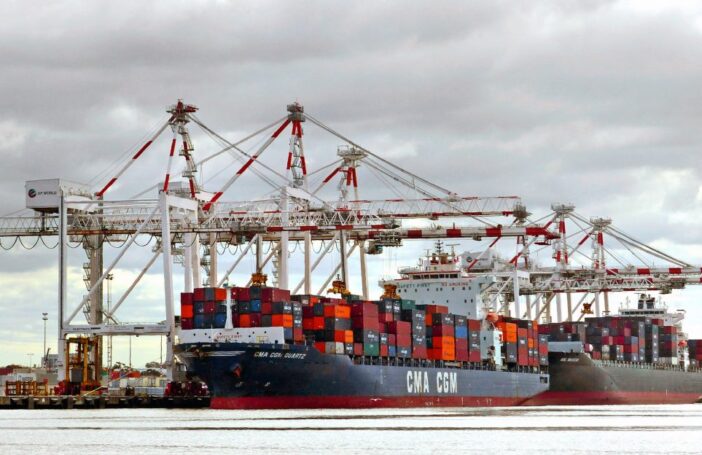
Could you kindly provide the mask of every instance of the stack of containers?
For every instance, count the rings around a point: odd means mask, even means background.
[[[425,310],[415,309],[403,309],[401,312],[401,319],[404,321],[409,323],[411,327],[411,357],[415,359],[427,359],[428,357],[426,323],[427,319]]]
[[[233,299],[236,297],[239,322],[239,327],[248,328],[262,327],[261,298],[261,287],[253,286],[249,288],[243,287],[236,287],[231,290]]]
[[[467,320],[468,334],[468,348],[469,362],[474,363],[481,363],[481,355],[480,334],[481,326],[482,324],[480,320],[469,319]]]
[[[455,360],[461,362],[468,362],[469,360],[468,322],[466,316],[456,315],[454,317],[454,327],[455,349]]]
[[[591,354],[593,359],[612,360],[632,362],[662,363],[673,364],[677,361],[678,349],[678,337],[676,327],[665,325],[663,320],[640,317],[627,317],[616,316],[612,317],[588,318],[585,323],[568,323],[546,324],[539,327],[539,334],[549,334],[549,341],[579,341],[592,345],[593,350]]]
[[[354,355],[373,356],[379,356],[380,352],[379,345],[380,338],[379,333],[378,306],[372,302],[358,300],[354,300],[351,304],[352,325],[354,338]]]
[[[226,290],[222,288],[195,288],[193,295],[193,329],[201,329],[224,328],[226,323]]]
[[[529,340],[529,327],[524,327],[522,323],[529,323],[532,321],[524,321],[520,320],[516,322],[517,326],[517,364],[524,367],[529,366],[530,362],[528,342]]]
[[[609,327],[603,326],[595,321],[588,320],[586,327],[586,340],[576,340],[586,342],[593,346],[593,350],[591,354],[593,359],[600,360],[609,360],[610,350],[609,346],[613,344],[613,339],[610,335],[610,331]]]
[[[385,299],[387,300],[382,300],[377,303],[379,315],[378,314],[378,319],[381,325],[380,327],[382,332],[382,325],[395,321],[394,308],[394,304],[392,300]]]
[[[309,306],[302,307],[303,330],[315,340],[315,345],[320,352],[339,354],[353,353],[353,333],[351,329],[351,308],[342,299],[325,299]]]
[[[518,345],[518,364],[521,366],[537,367],[539,365],[538,348],[538,325],[535,321],[519,319],[511,319],[511,322],[517,323]]]
[[[668,364],[672,364],[676,362],[678,357],[678,342],[677,327],[673,326],[665,326],[659,325],[659,361]]]
[[[689,358],[690,364],[690,368],[694,370],[698,370],[702,365],[702,339],[692,339],[687,341]]]
[[[443,360],[450,361],[455,360],[454,316],[448,312],[448,307],[440,305],[426,305],[425,309],[427,318],[427,329],[426,334],[428,353],[428,358],[434,360]]]
[[[295,322],[294,307],[293,303],[290,298],[290,292],[286,290],[276,288],[262,287],[260,290],[261,312],[261,327],[282,327],[284,330],[284,338],[286,343],[291,343],[303,341],[301,329],[301,307],[299,303],[295,302],[299,308],[298,313],[298,323]]]
[[[291,300],[292,307],[293,321],[293,339],[295,343],[300,343],[304,342],[303,321],[302,305],[300,302]]]
[[[408,358],[412,356],[412,326],[410,322],[404,321],[394,321],[387,324],[387,328],[388,336],[394,341],[395,351],[395,356],[403,358]]]
[[[549,335],[540,333],[538,336],[538,357],[540,366],[548,366],[549,362],[548,357],[548,347]]]
[[[538,333],[548,335],[551,341],[558,341],[565,342],[576,341],[585,342],[586,338],[586,330],[587,324],[583,322],[564,322],[562,323],[558,323],[542,324],[538,326]]]
[[[650,319],[650,323],[646,325],[645,330],[646,346],[645,357],[645,361],[649,363],[659,363],[659,329],[658,325],[653,323],[655,321]],[[656,322],[659,320],[655,320]]]
[[[496,324],[496,326],[502,333],[502,338],[503,342],[502,351],[505,359],[505,363],[510,364],[516,364],[518,360],[518,350],[517,346],[518,342],[517,324],[512,322],[507,321],[508,318],[501,317]]]

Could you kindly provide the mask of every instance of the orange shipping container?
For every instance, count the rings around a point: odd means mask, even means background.
[[[528,341],[528,348],[534,348],[535,346],[535,342],[533,338],[529,338]]]
[[[239,326],[243,328],[246,328],[251,327],[251,316],[248,314],[240,314],[239,317]]]
[[[215,300],[218,301],[222,301],[226,300],[226,289],[222,288],[215,288],[214,295],[215,293]]]

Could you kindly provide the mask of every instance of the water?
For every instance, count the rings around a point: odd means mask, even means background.
[[[256,411],[182,410],[29,410],[0,411],[0,454],[60,454],[64,453],[129,454],[233,453],[262,454],[315,454],[344,453],[370,455],[478,452],[482,454],[525,453],[555,454],[570,453],[702,453],[702,405],[678,406],[635,406],[450,409]]]

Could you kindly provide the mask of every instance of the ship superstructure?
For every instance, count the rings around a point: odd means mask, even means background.
[[[519,280],[522,285],[527,286],[529,282],[529,272],[521,270],[516,270],[499,256],[495,250],[489,249],[481,253],[467,252],[456,254],[452,245],[450,250],[446,251],[442,242],[437,240],[434,251],[428,251],[424,257],[419,258],[417,266],[402,267],[398,271],[400,278],[381,280],[380,285],[390,284],[396,286],[398,295],[424,305],[447,305],[451,311],[471,318],[482,319],[487,313],[497,311],[496,307],[490,305],[483,297],[486,289],[498,282]]]

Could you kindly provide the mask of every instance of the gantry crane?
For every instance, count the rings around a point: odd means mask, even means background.
[[[363,297],[368,298],[365,253],[377,253],[381,248],[400,246],[404,240],[446,238],[537,238],[544,243],[556,237],[546,227],[526,221],[528,214],[519,197],[460,197],[454,192],[410,172],[341,135],[307,113],[299,103],[288,104],[286,116],[236,142],[230,142],[199,120],[197,107],[180,101],[166,110],[170,116],[142,146],[95,193],[57,180],[52,203],[40,208],[34,201],[27,206],[36,209],[32,213],[0,219],[0,238],[23,239],[29,237],[43,241],[58,237],[59,267],[59,353],[64,354],[67,335],[111,336],[120,335],[165,335],[168,340],[167,362],[171,362],[175,329],[173,267],[175,260],[184,266],[184,291],[203,284],[222,285],[246,256],[255,250],[257,274],[274,255],[278,286],[288,288],[289,242],[304,242],[304,278],[294,289],[311,293],[312,274],[321,258],[339,246],[339,265],[320,289],[324,289],[340,268],[344,288],[348,283],[348,258],[355,249],[360,250]],[[159,257],[163,261],[165,321],[140,324],[120,323],[115,314]],[[169,127],[173,134],[167,146],[167,165],[163,180],[131,197],[108,199],[130,168],[145,154],[155,149],[159,137]],[[102,306],[104,280],[113,276],[119,263],[140,237],[157,238],[142,271],[108,310]],[[303,122],[309,122],[346,143],[337,149],[337,160],[316,170],[309,170],[303,145]],[[68,301],[68,257],[71,244],[82,244],[90,254],[86,272],[88,292],[80,301]],[[358,170],[362,167],[407,190],[414,196],[379,199],[360,199]],[[224,194],[246,173],[254,174],[273,188],[271,197],[237,202],[223,201]],[[205,164],[226,153],[239,163],[223,186],[210,192],[198,175]],[[287,159],[280,162],[285,174],[259,160],[261,156],[289,126],[291,130]],[[216,153],[197,162],[189,125],[198,125],[223,148]],[[218,245],[234,245],[241,250],[225,273],[218,273]],[[264,134],[270,134],[252,153],[242,150],[242,144]],[[322,197],[324,186],[339,175],[336,198]],[[120,242],[121,246],[105,267],[105,244]],[[431,220],[431,227],[403,227],[403,220]],[[182,160],[181,179],[173,179],[177,151]],[[330,172],[313,191],[309,179]],[[324,244],[314,263],[313,243]],[[477,225],[456,225],[461,218],[477,221]],[[86,315],[85,325],[74,322],[80,313]],[[269,255],[264,258],[262,244],[271,244]],[[203,267],[203,250],[210,257]],[[102,352],[100,345],[90,352]]]

